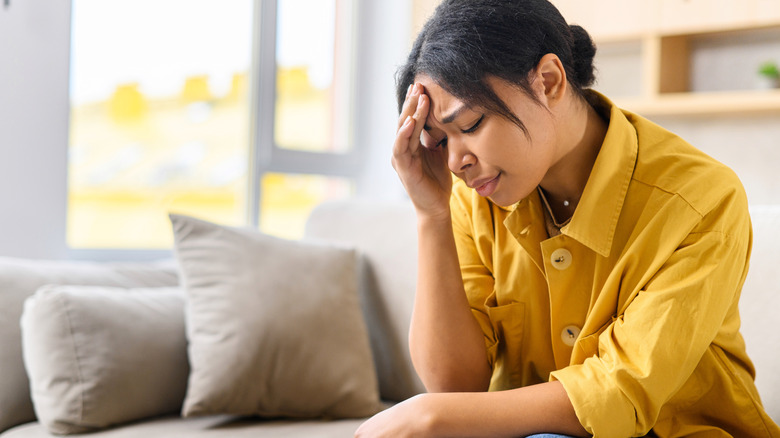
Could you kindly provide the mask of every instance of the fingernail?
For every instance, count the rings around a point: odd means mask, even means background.
[[[424,99],[424,95],[421,95],[418,99],[417,107],[418,109],[422,107]]]
[[[403,126],[406,126],[410,124],[412,120],[412,117],[408,115],[403,124]]]
[[[410,95],[412,88],[414,84],[410,84],[407,90],[406,97],[408,97]]]
[[[419,94],[419,90],[420,88],[418,84],[413,84],[412,95],[416,95]]]

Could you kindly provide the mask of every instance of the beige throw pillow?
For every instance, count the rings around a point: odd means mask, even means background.
[[[51,284],[99,285],[130,288],[137,287],[160,287],[175,286],[179,283],[175,261],[131,263],[103,263],[79,261],[53,261],[0,257],[0,433],[15,425],[35,421],[35,415],[30,394],[29,383],[22,357],[20,323],[24,301],[41,286]]]
[[[358,299],[357,276],[358,255],[354,250],[322,244],[279,239],[252,230],[223,227],[185,216],[171,215],[182,281],[188,297],[186,320],[191,370],[183,411],[184,416],[218,414],[299,417],[359,418],[375,414],[380,408],[377,380],[366,329]]]
[[[93,286],[44,286],[25,302],[21,321],[23,357],[30,381],[32,400],[38,419],[52,434],[68,434],[89,432],[126,422],[180,411],[183,402],[189,369],[187,360],[184,321],[184,293],[178,288],[125,289]]]

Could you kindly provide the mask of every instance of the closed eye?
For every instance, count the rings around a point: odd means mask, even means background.
[[[481,124],[484,119],[484,113],[475,124],[469,128],[465,130],[461,130],[462,133],[467,134],[472,133],[477,130],[477,129]]]

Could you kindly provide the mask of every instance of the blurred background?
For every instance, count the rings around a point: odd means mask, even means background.
[[[324,201],[354,197],[393,201],[406,197],[389,163],[396,118],[393,74],[406,55],[415,34],[435,7],[437,0],[153,0],[5,0],[0,7],[0,179],[0,255],[45,258],[138,259],[165,256],[173,244],[168,212],[189,214],[222,224],[253,227],[284,238],[300,238],[310,209]],[[780,91],[776,64],[780,61],[780,3],[776,0],[596,0],[554,0],[568,21],[585,26],[597,42],[598,89],[624,107],[653,119],[735,169],[745,183],[752,204],[780,204]]]

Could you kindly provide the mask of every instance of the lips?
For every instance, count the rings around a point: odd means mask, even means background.
[[[492,178],[486,178],[473,181],[468,185],[476,190],[479,195],[484,197],[488,197],[494,193],[497,186],[500,174]]]

